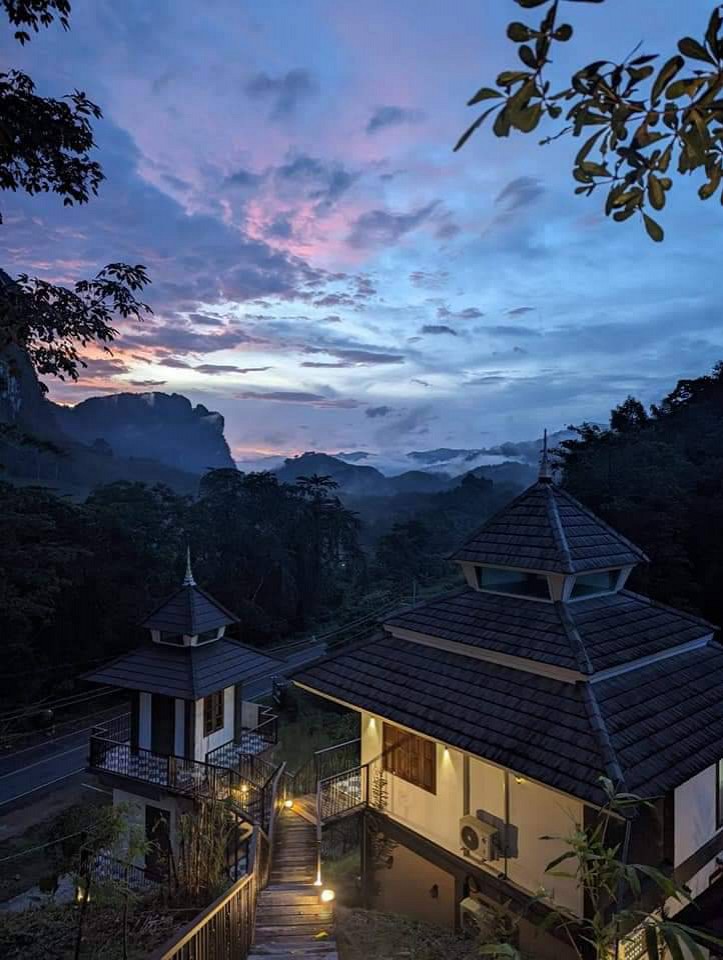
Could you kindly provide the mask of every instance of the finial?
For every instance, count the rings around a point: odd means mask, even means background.
[[[187,545],[186,570],[183,582],[183,586],[195,586],[195,581],[192,571],[191,564],[190,545]]]
[[[548,451],[547,430],[544,430],[542,452],[540,460],[540,466],[538,478],[540,482],[551,483],[553,479],[553,470]]]

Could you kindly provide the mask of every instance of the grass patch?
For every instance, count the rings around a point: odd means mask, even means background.
[[[340,960],[480,960],[480,944],[478,938],[466,937],[446,929],[408,919],[398,915],[360,909],[350,909],[339,906],[336,912],[336,933]]]

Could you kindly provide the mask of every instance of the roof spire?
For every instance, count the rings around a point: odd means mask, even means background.
[[[539,482],[546,483],[552,483],[553,477],[553,469],[548,450],[547,429],[544,430],[542,452],[540,460],[539,477],[538,475]]]
[[[186,568],[185,576],[183,582],[183,586],[196,586],[192,571],[191,564],[190,545],[187,545]]]

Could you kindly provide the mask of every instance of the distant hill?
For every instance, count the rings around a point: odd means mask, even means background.
[[[449,489],[456,485],[458,481],[445,474],[420,471],[410,471],[391,477],[387,477],[374,467],[349,463],[325,453],[307,452],[298,457],[287,459],[282,467],[275,470],[276,476],[283,482],[294,483],[298,477],[316,474],[332,477],[339,485],[339,492],[343,495],[356,498],[363,497],[393,496],[399,493],[434,493]]]
[[[0,432],[0,478],[19,484],[42,484],[79,498],[86,496],[95,486],[119,480],[166,484],[181,493],[196,493],[201,469],[195,470],[193,451],[197,453],[196,464],[214,452],[208,441],[209,434],[218,449],[218,421],[204,425],[203,409],[195,408],[195,416],[202,421],[198,434],[207,443],[195,444],[192,431],[187,430],[186,439],[190,448],[185,468],[162,462],[149,454],[138,456],[140,448],[123,455],[94,427],[102,427],[102,431],[117,438],[119,432],[111,430],[112,424],[90,423],[86,436],[93,435],[88,443],[73,436],[73,408],[64,408],[47,400],[31,365],[23,352],[11,346],[0,354]],[[219,461],[223,463],[224,440]],[[190,403],[179,397],[191,410]]]
[[[100,439],[109,444],[115,454],[124,457],[150,458],[184,472],[200,474],[211,468],[231,468],[235,465],[224,435],[224,417],[219,413],[210,411],[201,404],[194,406],[181,394],[149,393],[122,393],[88,399],[72,407],[55,406],[56,421],[65,434],[80,443],[91,444]]]

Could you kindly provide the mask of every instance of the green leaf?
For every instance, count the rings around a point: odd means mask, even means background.
[[[653,925],[649,924],[644,927],[645,938],[648,960],[659,960],[658,937],[657,932]]]
[[[524,64],[532,69],[537,69],[538,65],[538,61],[532,48],[526,45],[524,45],[519,48],[518,53],[519,58]]]
[[[532,37],[532,32],[528,26],[519,22],[512,22],[508,25],[507,32],[508,38],[516,42],[525,42]]]
[[[525,72],[519,71],[503,71],[498,76],[496,81],[499,86],[508,87],[520,81],[527,79],[529,75]]]
[[[708,171],[709,181],[699,189],[699,195],[700,199],[705,200],[713,196],[717,190],[720,184],[723,171],[720,165],[716,165],[712,169]]]
[[[524,8],[529,9],[534,8],[540,6],[544,3],[550,0],[514,0],[518,5]]]
[[[587,157],[590,151],[598,139],[603,135],[604,131],[601,129],[592,135],[583,145],[576,156],[575,163],[578,165],[582,163]]]
[[[648,180],[648,196],[651,204],[655,210],[662,210],[666,203],[665,192],[659,179],[654,176],[654,174],[650,174]]]
[[[646,230],[650,237],[656,242],[662,242],[664,239],[664,230],[658,223],[645,213],[643,213],[643,217]],[[657,960],[657,951],[654,957],[650,954],[650,960]]]
[[[573,37],[573,27],[569,24],[562,24],[553,34],[554,39],[561,42],[567,42]]]
[[[484,121],[498,106],[494,105],[481,114],[462,135],[453,148],[453,152],[457,152],[467,141],[474,132],[481,126]]]
[[[508,108],[504,107],[497,115],[493,127],[493,131],[497,137],[508,137],[510,132],[511,124]]]
[[[491,99],[497,99],[503,97],[502,93],[491,88],[485,87],[481,87],[476,93],[467,103],[468,106],[474,105],[479,102]]]
[[[535,129],[539,123],[542,113],[542,104],[538,102],[526,108],[519,110],[513,115],[512,124],[519,130],[525,133],[528,133]]]
[[[710,63],[715,63],[714,59],[699,42],[690,37],[685,37],[678,42],[678,48],[681,54],[685,56]]]
[[[625,209],[621,210],[617,210],[613,215],[613,219],[618,222],[623,222],[629,219],[635,212],[636,207],[632,207]]]
[[[657,101],[665,88],[683,67],[685,62],[682,56],[674,56],[667,61],[661,69],[652,88],[651,97],[653,102]]]

